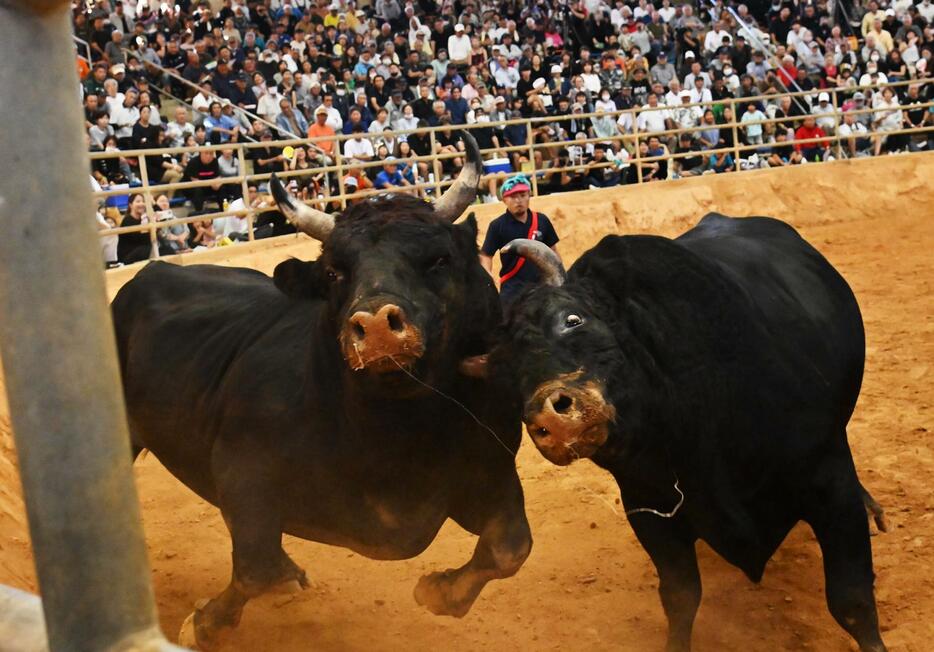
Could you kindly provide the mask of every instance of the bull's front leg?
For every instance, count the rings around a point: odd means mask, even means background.
[[[497,493],[489,492],[473,494],[471,508],[457,511],[451,515],[464,528],[480,536],[471,560],[461,568],[428,574],[422,577],[415,588],[414,595],[417,602],[435,614],[462,617],[466,615],[484,587],[491,580],[510,577],[518,571],[531,551],[532,539],[524,508],[522,491],[513,468],[501,500],[491,506],[488,501]]]
[[[194,611],[183,624],[179,637],[179,643],[196,649],[209,650],[218,648],[230,632],[239,625],[243,610],[248,601],[272,590],[293,592],[309,586],[304,571],[291,560],[281,546],[281,521],[276,488],[263,479],[270,475],[260,456],[226,456],[223,452],[215,458],[214,470],[220,507],[232,540],[233,573],[229,585],[213,599],[199,601]]]

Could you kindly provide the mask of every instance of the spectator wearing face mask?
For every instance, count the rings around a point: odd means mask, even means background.
[[[280,103],[283,98],[279,94],[277,85],[273,85],[267,87],[264,93],[259,97],[257,105],[257,114],[268,122],[275,123],[281,112]]]

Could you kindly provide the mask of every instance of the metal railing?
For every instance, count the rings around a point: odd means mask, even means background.
[[[73,34],[72,39],[76,46],[80,46],[84,51],[84,56],[89,66],[93,66],[92,52],[90,46],[88,42]]]
[[[823,137],[785,141],[781,146],[791,146],[831,143],[838,159],[842,157],[843,143],[851,137],[838,135],[844,112],[838,108],[839,95],[868,90],[896,89],[907,85],[932,83],[932,80],[909,80],[873,86],[861,86],[753,96],[684,104],[677,108],[698,107],[708,109],[718,106],[732,108],[734,118],[731,122],[657,131],[640,130],[638,116],[646,111],[672,111],[670,106],[636,107],[624,110],[506,120],[476,124],[452,125],[361,134],[372,141],[421,134],[428,135],[429,154],[408,156],[397,163],[413,165],[417,173],[419,163],[426,163],[431,171],[426,182],[417,175],[415,184],[387,189],[366,189],[348,193],[343,183],[337,183],[337,194],[331,194],[329,183],[324,185],[321,193],[307,201],[321,208],[343,209],[350,203],[379,193],[400,192],[438,195],[454,180],[441,178],[444,161],[463,156],[463,152],[439,152],[438,132],[519,126],[525,129],[526,143],[521,145],[506,145],[480,150],[485,159],[518,154],[525,159],[522,170],[531,178],[533,195],[539,195],[539,181],[548,174],[621,167],[617,160],[536,167],[536,153],[555,161],[555,153],[570,146],[583,146],[594,143],[608,143],[631,152],[622,166],[635,165],[637,183],[645,182],[643,165],[659,162],[672,162],[691,157],[730,154],[734,171],[740,171],[743,154],[761,152],[777,144],[743,144],[738,135],[749,126],[758,125],[765,129],[781,123],[799,123],[808,117],[833,118],[834,132]],[[356,134],[336,134],[332,136],[261,142],[231,142],[194,148],[163,148],[90,153],[91,160],[119,157],[125,158],[233,149],[238,159],[240,174],[203,181],[187,181],[163,184],[152,184],[141,157],[139,167],[142,186],[107,190],[95,194],[98,199],[116,195],[143,194],[149,223],[101,230],[101,237],[148,230],[153,247],[153,255],[158,257],[158,230],[172,226],[234,215],[247,218],[249,239],[253,240],[253,225],[258,214],[277,210],[273,205],[258,209],[224,210],[156,222],[153,194],[218,185],[239,185],[241,196],[248,200],[248,184],[262,184],[270,178],[269,173],[247,174],[247,153],[257,148],[305,147],[331,141],[331,164],[296,170],[276,170],[279,177],[288,179],[335,173],[340,181],[350,171],[357,173],[386,165],[383,160],[359,161],[342,154],[343,145]],[[743,122],[735,120],[736,105],[771,102],[783,97],[798,98],[815,95],[819,92],[829,92],[834,110],[826,113],[797,115]],[[701,132],[712,128],[731,131],[731,146],[684,152],[672,152],[643,156],[638,145],[653,137],[670,141],[685,133]],[[582,139],[536,141],[537,130],[571,120],[586,121],[589,128],[592,118],[607,116],[615,123],[625,114],[633,130]],[[866,132],[865,138],[921,134],[934,131],[932,123],[916,128]],[[510,171],[482,174],[480,187],[514,173]],[[845,113],[856,115],[873,115],[881,110],[867,106],[861,109],[851,109]],[[909,106],[913,109],[929,109],[934,102],[918,102]]]

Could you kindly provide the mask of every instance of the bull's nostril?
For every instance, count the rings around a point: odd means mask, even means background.
[[[387,316],[389,325],[391,330],[396,332],[400,332],[404,330],[405,326],[400,314],[398,311],[390,311]]]
[[[557,399],[553,401],[553,407],[556,413],[562,414],[567,412],[573,406],[573,399],[564,394],[560,394]]]
[[[365,330],[363,326],[358,322],[352,322],[352,330],[353,334],[357,340],[362,340],[365,336]]]

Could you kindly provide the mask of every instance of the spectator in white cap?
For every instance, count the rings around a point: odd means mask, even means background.
[[[830,95],[826,92],[821,92],[818,96],[818,102],[812,109],[812,113],[816,119],[816,123],[827,135],[833,135],[835,128],[835,120],[834,116],[835,108],[830,102]]]
[[[494,108],[489,113],[491,123],[492,122],[504,121],[508,119],[507,114],[506,99],[502,96],[496,96],[494,100]],[[497,129],[502,129],[502,126]]]
[[[695,105],[691,105],[691,93],[687,90],[681,90],[678,94],[680,105],[675,106],[670,109],[670,116],[675,126],[679,129],[689,129],[695,127],[699,124],[703,114],[701,108]]]
[[[548,85],[551,92],[555,95],[563,94],[564,85],[563,74],[563,68],[559,65],[555,64],[550,67],[550,77],[548,81]]]
[[[454,34],[448,38],[447,49],[449,60],[459,66],[466,67],[470,62],[471,44],[470,39],[465,33],[465,29],[463,23],[457,23],[454,27]]]

